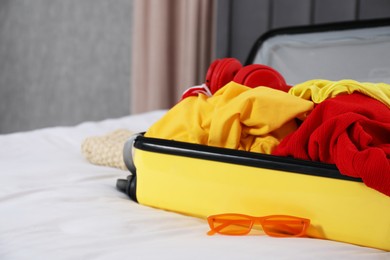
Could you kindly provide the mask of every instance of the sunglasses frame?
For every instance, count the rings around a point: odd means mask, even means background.
[[[272,237],[307,237],[306,232],[310,224],[310,219],[287,215],[271,215],[259,217],[256,217],[248,215],[235,213],[225,213],[223,214],[211,215],[206,218],[210,227],[210,231],[206,234],[211,235],[217,234],[237,236],[249,234],[252,229],[254,224],[259,223],[261,226],[265,234]],[[295,234],[291,234],[272,232],[268,229],[267,224],[271,224],[276,227],[280,227],[282,231],[283,230],[292,229],[289,225],[298,224],[302,225],[302,229],[299,233]],[[221,232],[222,229],[231,225],[240,225],[240,221],[242,224],[245,220],[245,230],[243,232],[237,233]],[[222,224],[218,226],[213,225],[216,222],[222,222]],[[248,219],[250,221],[249,226],[247,223]]]

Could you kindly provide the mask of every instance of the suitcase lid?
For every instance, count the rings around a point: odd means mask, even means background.
[[[283,28],[270,31],[262,35],[253,46],[246,64],[264,64],[272,67],[281,73],[285,78],[288,84],[293,85],[312,79],[326,79],[331,80],[352,79],[363,82],[379,82],[390,83],[390,19],[382,19],[378,20],[371,20],[296,27]]]

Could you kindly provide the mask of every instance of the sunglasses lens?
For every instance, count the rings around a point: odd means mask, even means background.
[[[224,215],[210,216],[208,219],[210,227],[213,230],[217,233],[221,234],[230,235],[244,235],[250,232],[252,224],[252,220],[244,216],[236,215],[229,215],[228,214]]]
[[[293,236],[294,237],[305,236],[308,224],[306,220],[298,218],[286,216],[272,216],[264,220],[262,224],[264,232],[270,236],[279,237],[289,237]]]

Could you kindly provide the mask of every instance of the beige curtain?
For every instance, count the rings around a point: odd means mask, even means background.
[[[207,69],[213,57],[213,52],[215,9],[215,0],[134,0],[134,11],[132,57],[131,112],[136,113],[172,107],[180,98],[183,91],[189,87],[203,83]]]

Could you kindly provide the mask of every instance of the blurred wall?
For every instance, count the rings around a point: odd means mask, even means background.
[[[60,125],[74,125],[84,121],[120,117],[130,113],[130,68],[131,30],[133,2],[130,0],[0,0],[0,134]],[[217,29],[215,53],[217,57],[235,57],[244,62],[254,42],[260,35],[268,30],[287,26],[390,17],[390,0],[221,0],[217,0]]]
[[[6,133],[60,125],[71,125],[90,120],[99,120],[111,117],[117,117],[129,114],[131,25],[132,13],[132,0],[1,0],[0,5],[0,133]]]

